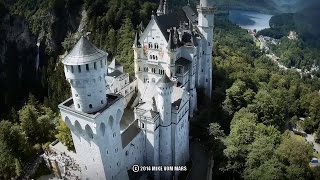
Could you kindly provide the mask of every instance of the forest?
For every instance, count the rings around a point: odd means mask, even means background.
[[[315,132],[320,140],[320,115],[319,111],[320,101],[320,81],[307,76],[302,76],[292,71],[282,71],[267,58],[255,45],[251,37],[243,30],[228,21],[226,17],[217,16],[215,24],[214,40],[215,44],[213,65],[214,89],[212,102],[206,102],[206,97],[199,93],[199,111],[196,116],[197,122],[192,124],[191,134],[199,138],[213,155],[215,160],[214,179],[315,179],[319,174],[319,169],[309,169],[308,163],[312,157],[319,157],[312,147],[297,135],[292,134],[289,130],[295,127],[299,127],[309,133]],[[1,103],[5,108],[0,117],[0,179],[7,179],[22,176],[26,165],[47,147],[49,143],[57,139],[64,143],[72,151],[73,145],[69,129],[60,119],[57,105],[70,96],[69,86],[65,80],[60,55],[71,49],[80,35],[90,32],[90,39],[100,48],[110,53],[110,59],[115,58],[124,65],[126,71],[132,73],[133,52],[132,47],[135,32],[147,24],[152,12],[157,9],[157,1],[135,0],[57,0],[31,1],[17,0],[13,1],[5,0],[0,0],[0,20],[4,22],[5,17],[22,17],[28,22],[31,33],[40,40],[40,56],[42,60],[40,71],[36,72],[26,69],[27,78],[34,81],[38,86],[25,83],[26,89],[20,90],[13,82],[24,82],[14,74],[5,75],[12,78],[6,86],[16,90]],[[0,63],[0,69],[10,68],[14,72],[18,70],[18,65],[23,59],[13,56],[14,52],[8,52],[6,58],[12,60],[13,64]],[[83,31],[79,32],[77,28],[81,22],[82,6],[87,11],[87,20]],[[178,0],[173,2],[174,7],[180,8],[184,3]],[[301,64],[306,63],[305,59],[301,59]],[[1,93],[7,90],[0,87]],[[36,45],[36,37],[32,42]],[[0,76],[1,83],[5,79]],[[35,57],[34,51],[30,56]],[[193,6],[196,1],[191,1]],[[31,49],[36,50],[34,45]]]
[[[216,17],[216,24],[214,40],[215,44],[214,57],[214,89],[213,100],[209,106],[205,104],[200,107],[201,111],[197,118],[197,122],[192,125],[191,133],[204,141],[214,157],[215,162],[214,177],[219,179],[316,179],[319,173],[318,169],[310,169],[308,163],[312,157],[319,156],[307,142],[300,136],[295,135],[289,130],[293,128],[300,128],[310,132],[318,131],[319,123],[318,109],[320,100],[319,89],[320,85],[319,80],[308,77],[302,77],[294,71],[282,71],[256,47],[252,39],[247,32],[232,24],[223,17]],[[200,101],[204,101],[204,97],[199,97]],[[305,121],[300,121],[301,117],[305,117]]]

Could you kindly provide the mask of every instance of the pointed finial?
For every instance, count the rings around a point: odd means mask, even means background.
[[[151,19],[154,19],[155,18],[153,9],[152,12]]]

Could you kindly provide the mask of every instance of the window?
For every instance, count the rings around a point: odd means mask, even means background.
[[[92,109],[93,105],[92,107],[92,104],[89,104],[89,108]]]
[[[86,64],[86,71],[89,71],[89,66],[90,65]]]
[[[95,61],[94,64],[94,69],[97,70],[96,63]]]
[[[155,59],[155,55],[151,56],[154,58],[152,59]]]
[[[180,74],[182,73],[182,66],[177,66],[177,73]]]
[[[158,60],[158,57],[156,55],[156,60]]]
[[[71,66],[71,67],[71,71],[73,74],[74,70],[73,66]]]
[[[81,72],[81,67],[82,66],[78,65],[78,70],[80,74]]]
[[[208,46],[210,46],[210,42],[208,42]]]
[[[80,95],[76,94],[74,95],[77,97]]]
[[[80,104],[77,104],[78,108],[80,108]]]
[[[101,104],[103,104],[103,100],[101,100]]]
[[[68,66],[65,66],[66,71],[68,72]]]
[[[103,67],[103,63],[101,59],[100,61],[100,63],[101,69]]]
[[[203,53],[204,54],[205,54],[204,50]]]
[[[91,97],[91,94],[88,94],[88,97]]]

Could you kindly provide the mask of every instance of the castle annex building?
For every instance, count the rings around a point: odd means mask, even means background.
[[[128,73],[124,72],[122,65],[115,60],[108,64],[107,58],[108,54],[95,46],[86,38],[82,37],[68,55],[63,60],[65,75],[71,87],[72,97],[59,105],[61,116],[71,131],[76,151],[76,161],[81,169],[80,179],[110,179],[123,180],[136,178],[136,174],[132,172],[132,165],[169,165],[184,166],[189,160],[189,120],[197,109],[197,90],[203,89],[206,95],[211,98],[212,90],[212,59],[214,16],[214,9],[208,4],[207,0],[202,0],[197,8],[198,14],[197,16],[188,5],[180,11],[170,13],[167,2],[162,0],[157,11],[157,15],[153,15],[147,27],[137,33],[133,46],[134,60],[134,69],[135,77],[130,77]],[[177,179],[179,171],[168,171],[166,172],[145,172],[144,175],[156,179]]]

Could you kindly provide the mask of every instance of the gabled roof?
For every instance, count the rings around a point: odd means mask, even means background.
[[[108,76],[117,78],[118,77],[123,74],[122,72],[118,70],[114,70],[114,71],[108,74]]]
[[[80,39],[71,51],[65,58],[63,61],[63,64],[68,65],[82,65],[91,63],[97,61],[101,60],[106,59],[108,54],[105,52],[99,49],[94,45],[86,38],[85,37],[81,37]]]
[[[194,24],[197,22],[198,18],[197,14],[192,10],[190,6],[185,6],[182,8],[186,15],[189,20]]]
[[[168,42],[169,38],[169,34],[168,29],[170,29],[174,27],[179,28],[180,24],[180,22],[189,22],[189,21],[185,14],[182,10],[179,10],[173,13],[163,15],[156,17],[155,18],[156,21],[162,33]]]

